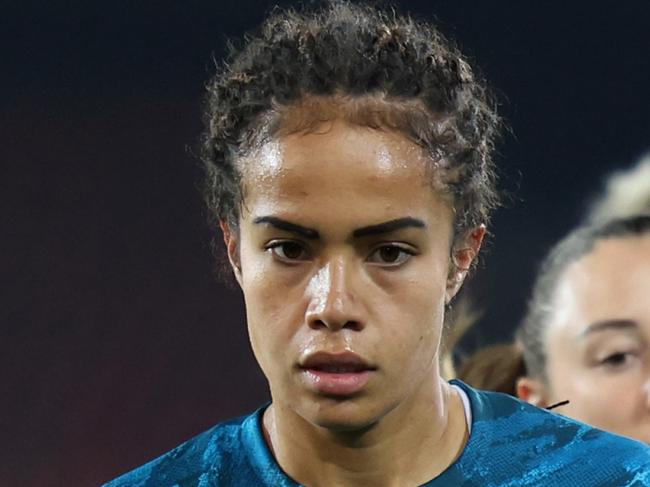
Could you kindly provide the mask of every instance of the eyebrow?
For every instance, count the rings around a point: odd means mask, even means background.
[[[364,227],[354,230],[352,234],[354,238],[390,233],[405,228],[425,228],[426,226],[422,220],[410,217],[406,217],[388,221],[383,223]]]
[[[593,323],[589,325],[584,329],[580,336],[585,336],[592,333],[605,331],[610,330],[630,329],[634,329],[638,328],[637,322],[633,320],[623,319],[615,319],[611,320],[604,320]]]
[[[254,219],[252,223],[259,224],[267,224],[281,230],[299,235],[307,239],[313,240],[321,238],[317,230],[295,224],[279,218],[271,216],[262,216]]]
[[[359,228],[354,230],[351,235],[356,238],[389,233],[405,228],[425,228],[426,226],[422,220],[410,217],[404,217],[377,224]],[[253,224],[265,224],[270,225],[278,229],[299,235],[307,239],[314,240],[319,239],[320,235],[317,230],[290,222],[274,216],[261,216],[253,220]]]

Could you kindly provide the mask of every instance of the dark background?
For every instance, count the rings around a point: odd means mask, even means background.
[[[212,58],[223,55],[226,38],[254,28],[273,4],[269,1],[106,1],[0,2],[0,486],[96,485],[159,454],[219,421],[254,409],[268,396],[248,346],[241,296],[215,279],[209,243],[215,230],[207,227],[199,191],[201,170],[189,150],[201,132],[200,110],[204,83],[213,71]],[[436,17],[444,33],[453,36],[481,69],[500,95],[503,113],[512,131],[500,147],[501,184],[512,196],[495,218],[487,254],[470,286],[475,301],[484,314],[480,324],[462,344],[467,352],[479,344],[506,339],[520,317],[536,265],[546,248],[579,220],[590,196],[599,189],[603,175],[634,162],[650,145],[650,4],[647,0],[534,2],[455,0],[403,1],[403,6],[427,18]]]

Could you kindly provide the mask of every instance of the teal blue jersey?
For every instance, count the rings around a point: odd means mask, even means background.
[[[560,415],[537,408],[504,394],[476,390],[459,381],[451,381],[466,391],[471,407],[471,434],[461,456],[440,475],[424,485],[434,487],[450,486],[459,487],[556,486],[560,487],[597,486],[650,486],[650,446],[598,430]],[[269,486],[278,487],[299,485],[282,471],[269,450],[262,433],[262,417],[265,408],[261,408],[253,414],[219,424],[147,464],[108,483],[105,487],[146,487]]]

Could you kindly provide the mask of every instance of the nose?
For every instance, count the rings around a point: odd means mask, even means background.
[[[360,312],[358,298],[355,294],[353,282],[355,278],[354,273],[354,264],[342,258],[329,260],[312,278],[306,289],[307,296],[309,303],[306,313],[306,323],[313,329],[328,329],[333,332],[345,329],[360,331],[364,328],[363,320]]]

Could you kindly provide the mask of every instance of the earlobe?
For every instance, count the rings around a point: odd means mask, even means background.
[[[517,397],[522,400],[538,407],[546,407],[548,404],[546,390],[543,384],[538,380],[528,377],[522,377],[517,380],[516,389]]]
[[[229,262],[237,281],[241,286],[241,266],[239,252],[239,242],[236,234],[225,220],[220,220],[219,224],[223,235],[224,243],[225,244]]]
[[[449,304],[456,294],[457,294],[461,287],[467,272],[454,267],[448,276],[446,284],[445,299],[445,304]]]

